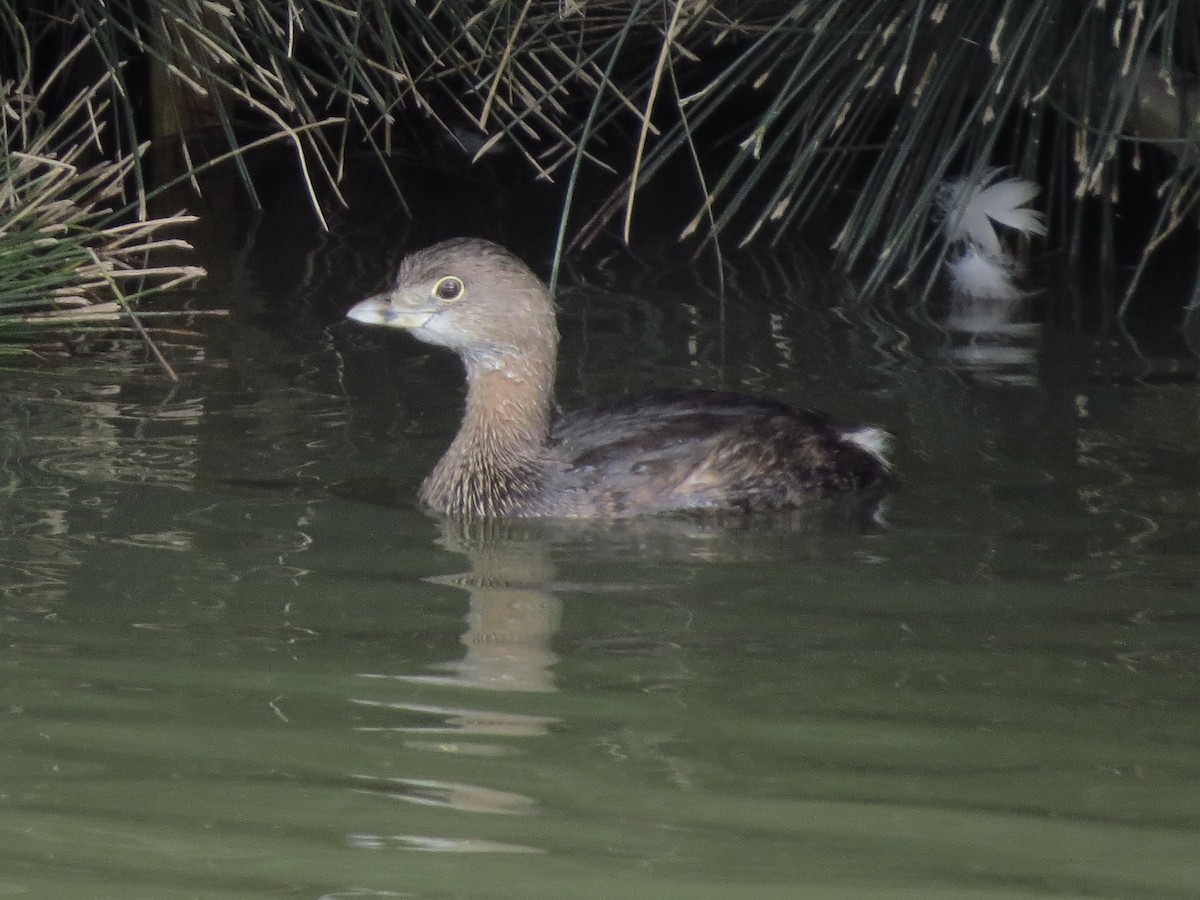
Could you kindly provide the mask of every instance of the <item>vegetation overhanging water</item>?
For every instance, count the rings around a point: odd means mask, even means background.
[[[55,6],[0,2],[0,272],[0,354],[30,353],[41,335],[133,322],[131,300],[201,274],[191,263],[158,263],[160,252],[180,248],[178,209],[158,209],[162,160],[174,159],[172,180],[187,184],[217,156],[237,168],[250,205],[261,207],[263,192],[245,155],[264,144],[286,145],[311,212],[325,219],[340,204],[343,176],[358,153],[383,161],[443,144],[475,160],[502,151],[520,161],[524,182],[554,183],[559,220],[556,262],[612,225],[627,243],[663,227],[716,251],[756,240],[783,240],[812,225],[837,249],[839,265],[863,273],[866,296],[889,284],[925,282],[946,263],[979,264],[978,246],[960,244],[946,196],[973,197],[1001,171],[1019,176],[1048,218],[992,216],[1028,235],[1048,234],[1054,267],[1085,274],[1098,262],[1111,289],[1118,266],[1128,263],[1115,305],[1088,301],[1090,316],[1127,314],[1137,284],[1184,261],[1192,311],[1198,291],[1194,221],[1200,169],[1196,168],[1200,24],[1189,0],[1052,0],[1002,5],[846,0],[823,4],[697,3],[431,4],[177,0],[156,4],[70,0]],[[989,271],[993,280],[1011,267],[1006,253]]]

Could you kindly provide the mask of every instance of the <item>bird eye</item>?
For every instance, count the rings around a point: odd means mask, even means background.
[[[447,302],[459,299],[465,293],[465,287],[461,279],[455,276],[445,276],[437,281],[433,289],[433,293],[439,300]]]

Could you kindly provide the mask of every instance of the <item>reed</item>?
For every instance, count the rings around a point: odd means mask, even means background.
[[[34,92],[27,81],[5,83],[0,98],[0,354],[7,357],[36,355],[38,346],[57,336],[130,329],[157,349],[133,308],[137,301],[200,277],[204,270],[192,265],[158,263],[161,254],[191,249],[184,240],[169,235],[193,218],[184,214],[137,218],[124,198],[125,180],[137,163],[140,149],[106,160],[104,140],[107,103],[101,96],[110,79],[105,75],[67,100],[52,118],[45,113],[46,95],[73,54],[68,54],[61,65]]]
[[[649,189],[685,170],[696,187],[691,195],[676,190],[680,238],[716,244],[769,243],[800,229],[822,228],[845,269],[860,273],[863,292],[931,277],[949,250],[936,218],[943,183],[960,178],[978,184],[995,168],[1040,185],[1050,246],[1070,260],[1098,259],[1110,269],[1128,261],[1130,292],[1168,236],[1194,227],[1200,182],[1200,8],[1191,0],[1011,0],[975,4],[945,0],[561,0],[557,4],[520,0],[396,2],[389,0],[166,0],[152,5],[133,0],[60,0],[52,21],[87,31],[105,68],[115,133],[144,207],[128,58],[139,53],[155,66],[160,125],[177,115],[185,166],[198,158],[181,111],[198,102],[237,163],[253,198],[253,180],[238,151],[265,134],[289,143],[315,210],[335,191],[351,155],[364,148],[381,158],[428,141],[430,127],[477,158],[503,144],[534,176],[563,185],[562,245],[578,246],[606,229],[632,242]],[[14,0],[0,0],[0,31],[18,18]],[[1145,220],[1144,228],[1122,229],[1125,219]]]
[[[744,244],[831,222],[831,242],[846,267],[863,273],[864,291],[928,275],[947,252],[946,235],[936,227],[941,186],[958,178],[979,184],[995,168],[1041,185],[1051,244],[1073,261],[1098,259],[1109,269],[1132,262],[1122,313],[1151,256],[1175,231],[1194,231],[1200,172],[1200,8],[1188,0],[1012,0],[983,4],[925,0],[826,0],[820,3],[580,2],[569,5],[494,4],[467,23],[455,46],[474,49],[474,58],[449,59],[432,72],[470,71],[478,89],[457,102],[479,130],[500,131],[550,178],[570,159],[586,156],[616,174],[618,184],[581,230],[584,238],[614,223],[629,241],[640,194],[681,159],[693,168],[700,198],[680,234]],[[571,100],[590,96],[589,121],[601,126],[583,129]],[[1117,218],[1149,220],[1143,228],[1119,229]]]

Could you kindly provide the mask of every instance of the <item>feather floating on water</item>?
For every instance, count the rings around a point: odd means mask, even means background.
[[[995,257],[1007,256],[995,228],[998,223],[1025,234],[1042,236],[1047,233],[1043,213],[1026,205],[1041,191],[1035,182],[1020,178],[998,179],[1001,169],[988,169],[978,181],[967,177],[947,180],[940,186],[936,200],[943,217],[943,226],[949,239],[975,245],[987,255]]]
[[[962,253],[947,261],[946,268],[952,290],[957,294],[983,300],[1011,301],[1019,299],[1023,293],[1015,283],[1015,264],[1002,249],[998,255],[988,254],[973,242],[967,242]]]

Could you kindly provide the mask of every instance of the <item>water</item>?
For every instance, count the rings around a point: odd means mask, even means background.
[[[455,427],[461,388],[456,362],[416,343],[334,323],[355,296],[376,286],[386,259],[356,267],[333,238],[271,239],[213,269],[206,302],[234,307],[234,324],[202,323],[204,338],[174,338],[183,384],[171,388],[134,354],[60,365],[52,377],[6,376],[0,432],[0,716],[0,895],[49,897],[761,898],[1194,897],[1200,890],[1200,543],[1197,363],[1183,348],[1135,354],[1133,345],[1015,326],[970,338],[904,312],[873,317],[784,260],[739,260],[725,310],[685,267],[614,264],[564,296],[563,402],[660,383],[720,385],[770,393],[892,428],[901,483],[876,525],[839,510],[823,517],[715,528],[683,523],[580,527],[534,524],[480,536],[442,527],[412,508],[412,493]]]

